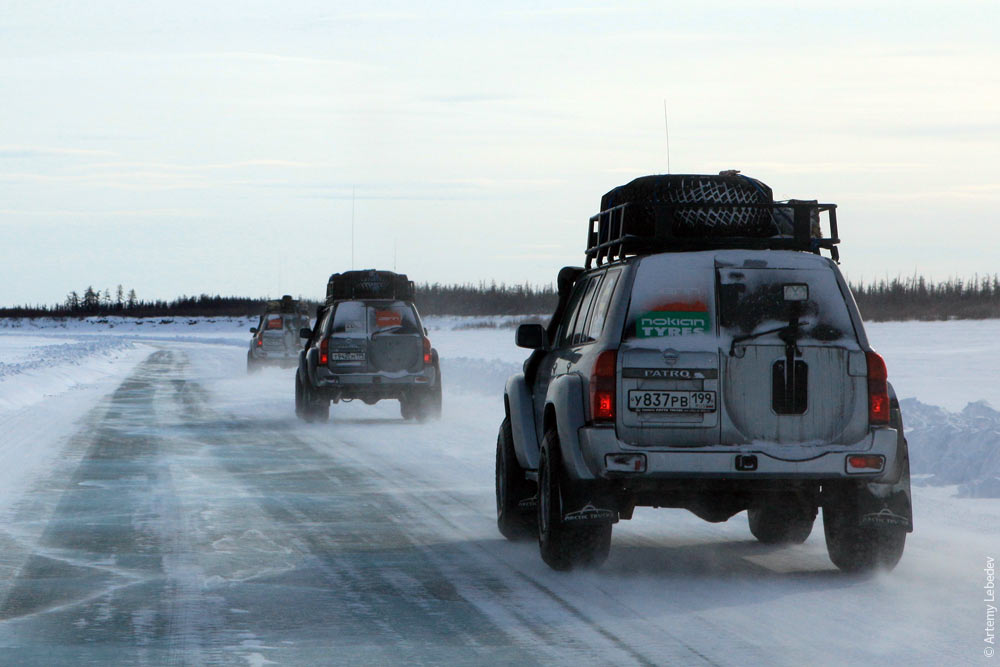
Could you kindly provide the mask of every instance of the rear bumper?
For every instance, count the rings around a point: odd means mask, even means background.
[[[416,389],[425,389],[434,386],[438,380],[433,366],[426,366],[421,372],[415,373],[400,372],[396,373],[336,373],[323,367],[316,369],[316,380],[315,384],[317,388],[345,394],[358,393],[374,394],[382,393],[395,395]]]
[[[850,478],[877,481],[898,476],[898,435],[896,430],[887,428],[873,430],[865,439],[855,443],[820,446],[806,445],[741,445],[688,448],[645,448],[626,445],[618,440],[613,427],[585,427],[579,429],[580,457],[565,457],[569,474],[576,479],[606,479],[611,480],[705,478],[728,479],[778,479],[797,480]],[[625,472],[608,471],[607,457],[614,454],[640,454],[645,456],[645,472]],[[878,455],[884,457],[885,465],[881,470],[869,472],[847,472],[847,457],[853,455]],[[744,463],[752,460],[754,469],[739,469],[737,462]]]
[[[256,363],[263,365],[279,365],[284,367],[293,366],[298,363],[298,350],[291,353],[280,351],[273,351],[269,352],[256,347],[250,349],[250,358]]]

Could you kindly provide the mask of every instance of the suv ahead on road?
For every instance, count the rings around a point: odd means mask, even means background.
[[[630,518],[636,506],[685,508],[707,521],[722,522],[747,509],[750,532],[763,544],[803,543],[821,507],[828,553],[836,566],[849,572],[896,565],[912,526],[908,454],[899,407],[881,357],[870,347],[856,303],[838,269],[836,206],[802,201],[773,202],[768,186],[730,171],[716,176],[671,175],[640,178],[605,195],[601,212],[590,220],[585,268],[565,267],[558,276],[559,304],[548,326],[524,324],[516,332],[517,345],[534,350],[520,373],[509,378],[496,453],[497,524],[510,540],[537,535],[543,560],[556,570],[601,563],[608,555],[613,523]],[[821,215],[829,226],[830,236],[821,236]]]
[[[310,323],[305,310],[305,305],[285,294],[282,299],[268,301],[257,326],[250,329],[252,335],[247,356],[247,372],[252,373],[263,366],[276,365],[286,369],[296,365],[299,351],[302,347],[299,331]]]
[[[371,269],[334,274],[329,278],[326,304],[318,309],[315,328],[301,330],[300,335],[308,340],[300,356],[295,382],[296,415],[307,421],[327,421],[330,403],[359,399],[370,405],[384,399],[399,399],[402,418],[421,420],[440,416],[442,402],[440,365],[437,351],[432,347],[413,302],[414,286],[405,275]]]

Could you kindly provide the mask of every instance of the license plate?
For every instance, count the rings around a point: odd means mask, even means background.
[[[330,355],[330,359],[334,361],[363,361],[365,358],[365,352],[332,352]]]
[[[628,406],[630,410],[644,412],[713,412],[716,408],[716,392],[712,391],[671,390],[631,390],[628,394]]]

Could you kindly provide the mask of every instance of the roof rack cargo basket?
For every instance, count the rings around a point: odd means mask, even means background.
[[[723,172],[719,175],[671,175],[642,177],[609,192],[602,199],[602,211],[589,219],[586,252],[586,267],[623,259],[627,256],[667,252],[721,249],[763,249],[804,251],[819,254],[821,249],[828,249],[833,260],[839,261],[836,205],[805,200],[771,201],[771,189],[759,181],[731,172]],[[821,221],[824,213],[829,236],[823,237]]]
[[[303,302],[296,300],[290,295],[285,295],[279,300],[268,300],[265,304],[265,313],[286,313],[307,312],[307,305]]]
[[[408,280],[407,275],[371,269],[331,274],[328,282],[326,302],[328,306],[337,300],[350,299],[384,299],[413,300],[415,290],[413,281]]]

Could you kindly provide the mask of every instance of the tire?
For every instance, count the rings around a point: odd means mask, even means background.
[[[495,478],[497,521],[499,531],[507,540],[517,541],[530,539],[537,534],[536,515],[534,511],[527,512],[520,507],[520,501],[532,497],[536,491],[535,485],[525,479],[525,471],[518,463],[514,449],[509,418],[505,418],[500,426],[497,440]]]
[[[579,567],[597,567],[605,561],[609,553],[612,529],[611,524],[602,524],[578,526],[567,526],[562,519],[562,500],[568,489],[568,481],[563,470],[557,434],[551,429],[544,437],[540,455],[538,478],[538,494],[537,515],[539,548],[543,561],[553,569],[560,571],[570,570]]]
[[[418,391],[411,395],[410,402],[410,410],[419,423],[424,423],[431,419],[439,419],[441,415],[441,396],[439,387],[432,387],[427,389]]]
[[[252,374],[260,370],[257,365],[254,361],[250,352],[248,352],[247,357],[247,373]]]
[[[307,422],[325,422],[329,420],[330,403],[328,399],[324,399],[317,396],[307,383],[302,383],[302,418]]]
[[[442,386],[440,368],[439,364],[434,364],[436,380],[435,386],[430,390],[430,413],[432,418],[436,419],[440,419],[442,415]]]
[[[297,417],[302,418],[304,417],[304,405],[303,388],[301,380],[297,372],[296,374],[295,381],[295,413]]]
[[[858,525],[856,513],[847,508],[835,506],[824,506],[823,513],[825,538],[830,559],[841,571],[853,573],[866,573],[878,569],[892,570],[899,562],[905,547],[906,529],[896,525]]]
[[[769,498],[767,502],[754,505],[748,509],[748,522],[750,531],[759,542],[770,545],[791,544],[800,544],[806,541],[812,531],[817,513],[815,507],[805,506],[793,496],[779,496],[774,498]]]
[[[412,400],[408,397],[401,397],[399,400],[401,417],[405,420],[410,420],[414,418],[414,415],[412,405]]]

